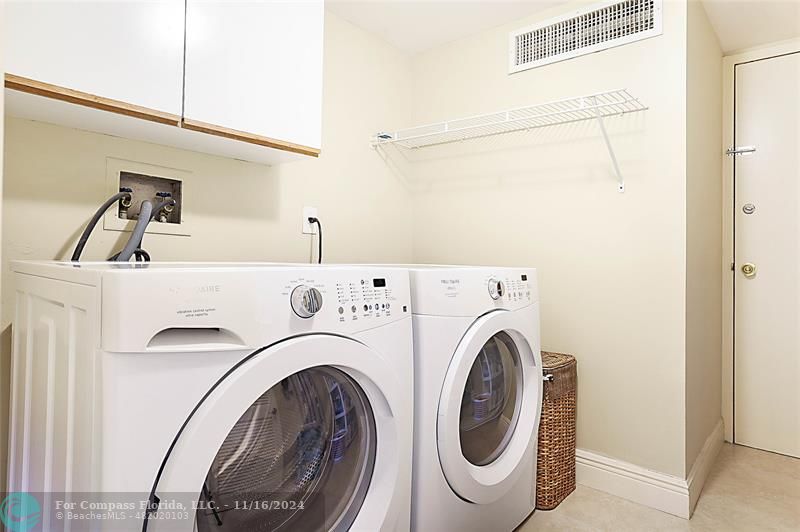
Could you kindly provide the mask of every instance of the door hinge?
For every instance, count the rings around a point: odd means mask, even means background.
[[[735,271],[735,263],[733,262],[732,261],[730,267],[731,271]]]
[[[732,147],[726,150],[726,155],[731,156],[746,154],[753,153],[757,150],[755,146],[741,146],[739,147]]]

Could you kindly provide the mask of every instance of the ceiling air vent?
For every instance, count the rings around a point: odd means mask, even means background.
[[[662,34],[662,0],[618,0],[598,4],[510,33],[510,55],[509,74],[591,53]]]

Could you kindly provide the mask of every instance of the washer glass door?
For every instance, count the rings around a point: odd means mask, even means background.
[[[392,520],[403,490],[398,491],[407,446],[402,446],[396,416],[410,400],[403,400],[396,373],[378,354],[357,340],[317,333],[284,340],[247,355],[220,376],[187,417],[166,452],[150,492],[151,510],[144,518],[143,532],[175,531],[175,523],[161,512],[172,509],[174,500],[180,502],[180,519],[192,522],[179,530],[270,532],[342,531],[349,529],[377,530]]]
[[[302,371],[285,378],[262,394],[242,415],[225,438],[210,467],[203,486],[196,516],[198,531],[347,530],[356,518],[366,495],[375,459],[376,438],[373,413],[364,393],[357,384],[340,370],[322,366]]]

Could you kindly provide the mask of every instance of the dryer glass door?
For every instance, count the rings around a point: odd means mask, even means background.
[[[524,471],[532,473],[541,400],[542,383],[538,336],[538,309],[533,308],[526,312],[494,311],[476,320],[461,339],[452,358],[441,389],[437,423],[437,445],[442,471],[449,485],[460,497],[473,503],[487,504],[498,500],[513,488]]]
[[[341,371],[330,367],[315,367],[289,376],[267,390],[245,411],[228,434],[214,459],[205,479],[196,517],[198,531],[347,530],[355,519],[364,500],[375,459],[374,416],[364,393],[356,383]]]
[[[519,389],[522,382],[522,375],[519,352],[512,338],[506,332],[499,332],[491,337],[480,350],[470,370],[462,397],[460,416],[460,441],[464,457],[471,463],[477,466],[482,466],[492,462],[503,452],[514,432],[519,412],[519,404],[517,399],[521,394]]]

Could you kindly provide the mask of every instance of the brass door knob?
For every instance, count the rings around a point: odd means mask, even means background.
[[[741,270],[745,277],[751,278],[755,276],[756,272],[756,267],[754,264],[750,263],[744,263],[746,264],[742,265]]]

